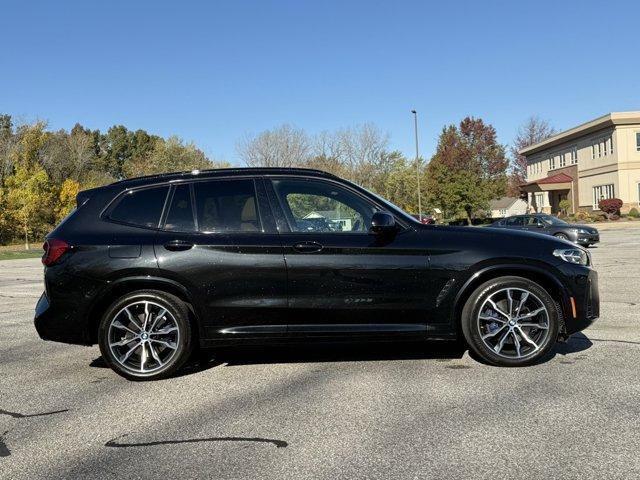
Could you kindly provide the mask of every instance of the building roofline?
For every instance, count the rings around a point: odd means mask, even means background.
[[[619,125],[640,124],[640,111],[629,111],[625,112],[612,112],[559,133],[542,141],[519,150],[518,154],[527,156],[582,136],[609,127]]]

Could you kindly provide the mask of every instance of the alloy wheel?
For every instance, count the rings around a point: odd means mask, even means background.
[[[151,374],[160,370],[164,367],[176,356],[180,342],[180,331],[178,323],[173,315],[168,309],[157,303],[146,300],[141,300],[130,303],[116,313],[110,321],[107,339],[110,352],[113,358],[125,369],[135,375]]]
[[[504,288],[493,293],[484,301],[477,316],[477,327],[484,345],[494,353],[505,358],[520,360],[533,356],[544,346],[549,335],[550,326],[549,321],[549,312],[541,300],[534,293],[522,288]]]

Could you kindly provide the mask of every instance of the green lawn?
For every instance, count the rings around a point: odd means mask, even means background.
[[[28,258],[34,258],[41,257],[43,253],[42,250],[29,250],[25,251],[25,250],[20,251],[9,250],[5,251],[0,251],[0,261],[3,260],[21,259]]]

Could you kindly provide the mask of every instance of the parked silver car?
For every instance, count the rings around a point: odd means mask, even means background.
[[[531,214],[507,217],[491,224],[490,227],[505,228],[533,231],[550,235],[587,247],[599,242],[599,233],[597,229],[589,226],[577,224],[570,224],[554,216],[546,214]]]

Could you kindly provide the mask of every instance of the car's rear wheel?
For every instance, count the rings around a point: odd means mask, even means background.
[[[469,346],[480,358],[491,364],[501,366],[523,366],[535,363],[548,353],[557,340],[561,315],[557,304],[545,289],[538,284],[525,278],[509,276],[492,279],[479,286],[467,300],[462,313],[462,330]]]
[[[566,234],[562,233],[556,233],[554,236],[559,239],[565,240],[569,240],[569,238]]]
[[[150,290],[141,290],[125,295],[112,304],[103,317],[99,329],[99,343],[102,355],[109,366],[119,374],[129,379],[140,380],[153,380],[172,376],[185,362],[191,353],[192,333],[188,308],[179,298],[165,292]]]

